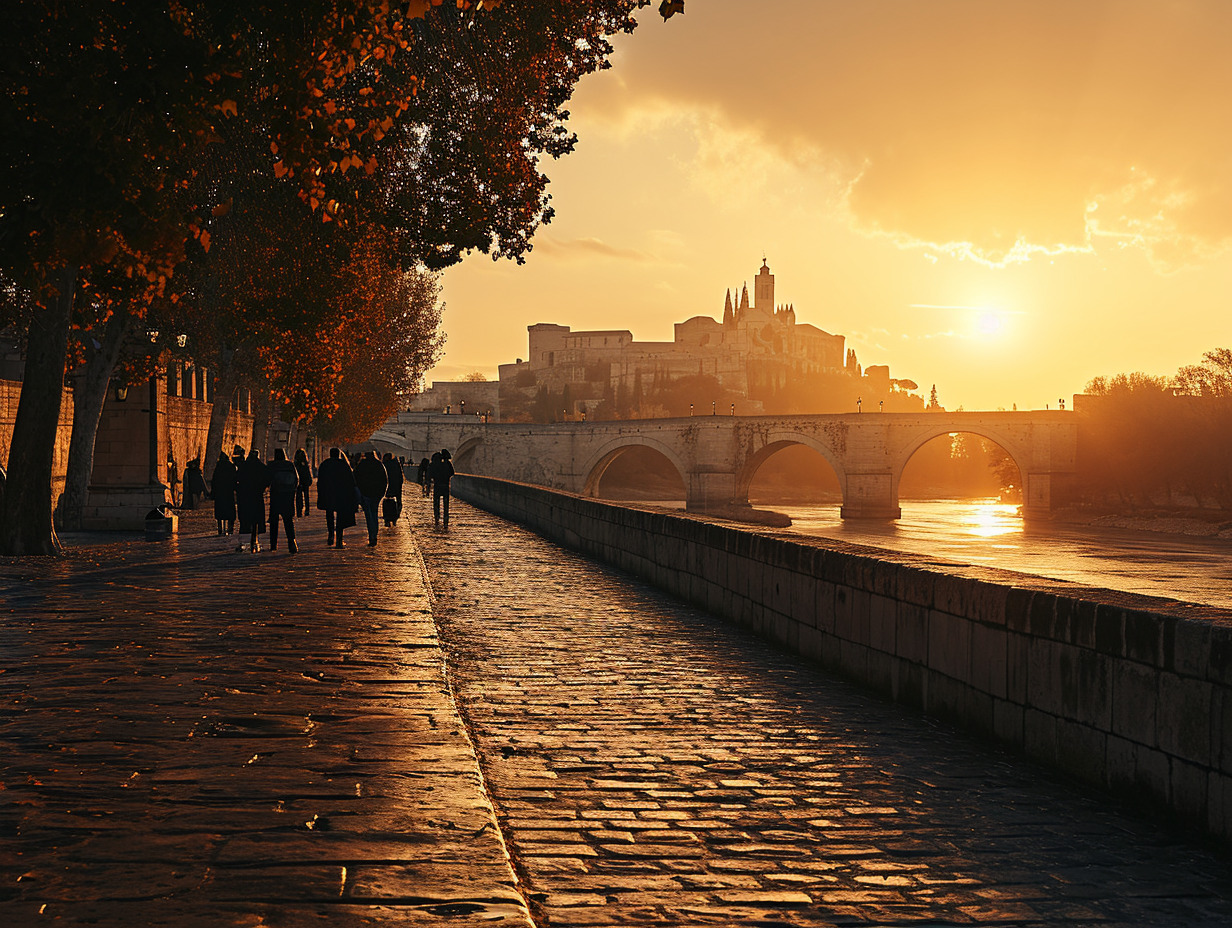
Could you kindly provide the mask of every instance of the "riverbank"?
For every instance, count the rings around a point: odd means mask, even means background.
[[[1144,510],[1132,513],[1104,512],[1082,508],[1067,508],[1055,510],[1053,521],[1061,524],[1099,528],[1110,528],[1211,538],[1232,539],[1232,513],[1220,511],[1180,510]]]

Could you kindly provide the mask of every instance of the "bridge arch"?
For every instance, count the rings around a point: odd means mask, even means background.
[[[581,492],[586,496],[595,497],[604,474],[621,455],[633,448],[647,448],[661,454],[675,469],[687,493],[689,471],[675,450],[670,446],[652,437],[638,434],[620,436],[605,443],[588,459],[581,470],[584,480]]]
[[[911,458],[927,443],[942,436],[958,434],[969,434],[988,440],[999,446],[1010,458],[1018,469],[1024,484],[1027,479],[1029,471],[1027,465],[1031,455],[1013,440],[995,428],[989,428],[982,423],[963,423],[957,426],[952,422],[947,423],[938,423],[936,427],[924,429],[901,446],[893,465],[893,484],[895,488],[895,496],[904,471]]]
[[[798,432],[772,432],[766,439],[766,443],[744,460],[737,473],[736,484],[736,500],[747,501],[750,487],[758,469],[776,453],[794,445],[806,447],[818,453],[831,467],[838,480],[842,495],[845,501],[847,494],[847,475],[840,461],[832,449],[814,437]]]
[[[483,438],[476,436],[463,440],[452,453],[452,460],[456,471],[463,473],[470,473],[477,452],[483,444]]]

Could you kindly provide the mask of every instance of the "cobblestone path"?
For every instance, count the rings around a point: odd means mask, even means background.
[[[568,553],[515,526],[456,502],[455,523],[446,535],[424,526],[421,539],[437,599],[435,610],[451,669],[514,860],[543,925],[981,925],[1232,926],[1232,873],[1227,856],[1017,761],[827,678],[797,660],[617,572]]]
[[[417,549],[406,527],[385,532],[375,552],[358,540],[341,551],[324,548],[324,528],[313,518],[299,528],[303,553],[234,554],[232,540],[199,535],[158,543],[136,540],[83,548],[61,561],[0,559],[0,925],[204,926],[427,925],[530,924],[480,780],[475,756],[448,690]]]

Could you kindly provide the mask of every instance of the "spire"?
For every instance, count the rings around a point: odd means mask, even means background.
[[[723,318],[723,323],[726,327],[734,322],[734,312],[730,287],[726,294]]]
[[[740,310],[742,313],[750,309],[748,289],[746,283],[742,289],[740,304]]]

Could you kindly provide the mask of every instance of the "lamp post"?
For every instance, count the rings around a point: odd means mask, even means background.
[[[879,400],[879,412],[884,412],[884,400]]]
[[[712,416],[717,414],[716,411],[716,401],[712,401]]]
[[[460,415],[465,415],[466,404],[466,400],[460,400]]]
[[[857,411],[859,414],[862,410],[862,397],[857,397]]]
[[[733,403],[732,402],[730,411],[730,415],[734,417],[735,413],[735,404]]]
[[[690,402],[689,406],[690,412],[690,417],[693,417],[694,413],[694,404]]]

